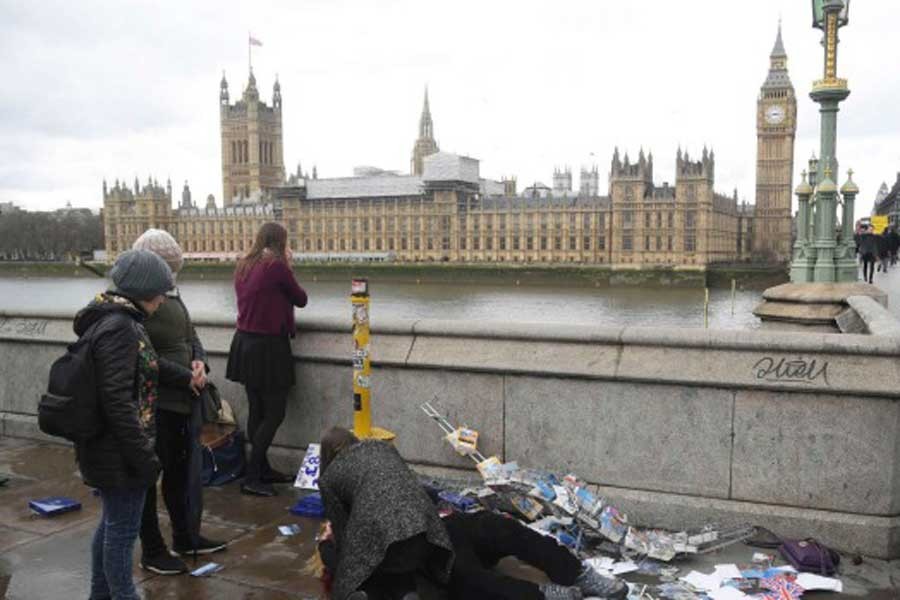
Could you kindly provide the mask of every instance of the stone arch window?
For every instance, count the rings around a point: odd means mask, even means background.
[[[243,140],[242,144],[243,148],[243,163],[248,163],[249,161],[248,141],[247,140]]]
[[[235,141],[231,141],[231,163],[234,164],[238,162],[237,159],[237,152],[236,145]]]

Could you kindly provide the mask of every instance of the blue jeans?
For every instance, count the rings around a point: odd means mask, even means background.
[[[140,600],[133,581],[132,572],[132,560],[134,544],[139,532],[146,489],[109,488],[99,490],[102,503],[102,515],[92,542],[92,559],[91,600]]]

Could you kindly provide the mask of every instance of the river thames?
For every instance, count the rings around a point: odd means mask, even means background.
[[[577,323],[616,326],[620,325],[658,327],[703,327],[704,289],[649,286],[605,287],[567,287],[555,285],[521,285],[478,283],[392,283],[375,281],[371,285],[371,318],[376,327],[379,318],[436,319]],[[0,277],[0,311],[28,311],[36,313],[66,311],[73,314],[108,284],[102,279],[50,277],[32,278]],[[231,280],[186,280],[179,284],[182,295],[194,318],[215,317],[232,317],[237,313]],[[750,312],[761,300],[760,290],[738,290],[735,295],[733,316],[731,290],[713,288],[710,292],[709,327],[723,329],[750,329],[759,327],[759,320]],[[345,317],[350,321],[349,282],[308,281],[300,279],[310,298],[308,307],[298,312],[299,321],[305,316]]]

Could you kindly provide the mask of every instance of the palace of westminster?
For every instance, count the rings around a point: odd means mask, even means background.
[[[678,149],[674,185],[654,183],[653,155],[641,151],[636,160],[613,152],[606,191],[601,195],[598,168],[582,169],[577,192],[569,168],[553,171],[552,188],[538,183],[518,192],[516,178],[494,181],[480,177],[478,160],[439,151],[426,92],[408,175],[371,168],[356,168],[352,177],[319,178],[314,170],[311,177],[300,170],[286,177],[282,151],[282,99],[279,81],[274,84],[271,106],[261,101],[252,70],[241,98],[232,104],[224,75],[220,87],[221,146],[223,207],[210,194],[204,207],[196,206],[186,182],[180,204],[174,208],[171,182],[164,188],[156,182],[103,185],[106,250],[111,260],[149,227],[171,231],[190,258],[233,258],[248,250],[261,223],[273,220],[285,225],[296,257],[355,258],[379,257],[402,262],[423,261],[537,263],[599,263],[621,268],[666,267],[702,268],[711,263],[754,260],[787,261],[791,253],[791,190],[796,119],[796,100],[779,27],[768,74],[757,101],[757,185],[755,206],[737,202],[737,196],[715,192],[715,154],[705,149],[697,159]]]

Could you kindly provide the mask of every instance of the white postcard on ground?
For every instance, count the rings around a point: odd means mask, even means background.
[[[318,490],[318,484],[320,464],[320,445],[316,443],[310,443],[302,464],[297,474],[294,485],[295,488],[310,490]]]
[[[709,591],[706,595],[712,600],[739,600],[749,598],[744,592],[735,588],[726,586],[718,589],[718,590]]]
[[[810,591],[816,590],[831,591],[841,593],[843,590],[842,581],[838,579],[826,577],[809,573],[799,573],[796,578],[796,583],[805,590]]]

